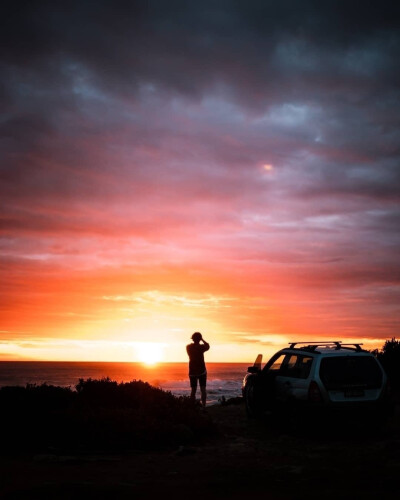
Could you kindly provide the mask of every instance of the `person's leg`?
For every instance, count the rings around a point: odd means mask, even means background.
[[[206,405],[207,391],[206,393],[207,374],[205,374],[200,377],[199,378],[199,382],[201,394],[201,398],[202,406],[205,407]]]
[[[192,396],[190,396],[193,401],[195,401],[197,386],[197,377],[190,376],[190,377],[191,395]]]
[[[201,396],[201,400],[203,408],[204,407],[206,406],[207,393],[206,392],[206,386],[200,386]]]

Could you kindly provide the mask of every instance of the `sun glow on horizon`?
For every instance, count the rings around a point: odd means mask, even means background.
[[[135,346],[136,355],[138,361],[150,366],[152,366],[164,360],[164,350],[165,344],[153,342],[137,342]]]
[[[170,334],[168,342],[156,341],[133,341],[117,340],[50,338],[38,338],[0,342],[0,361],[57,361],[106,362],[130,362],[141,363],[149,367],[153,367],[160,363],[187,362],[187,355],[185,347],[190,339],[174,338]],[[207,355],[207,362],[241,362],[252,363],[257,355],[262,352],[265,362],[279,349],[287,346],[289,342],[301,340],[301,336],[268,336],[248,335],[242,338],[240,345],[227,338],[221,339],[221,334],[210,329],[206,329],[211,348]],[[381,349],[385,339],[358,337],[337,337],[344,342],[354,342],[363,344],[364,349]],[[320,335],[315,340],[325,340]],[[151,338],[148,332],[144,337]]]

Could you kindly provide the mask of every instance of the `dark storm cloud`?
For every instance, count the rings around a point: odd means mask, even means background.
[[[325,2],[319,5],[312,1],[284,2],[120,2],[91,1],[75,2],[10,2],[7,9],[5,28],[2,32],[2,59],[14,67],[32,68],[52,80],[65,84],[68,79],[68,68],[78,63],[86,67],[94,80],[118,92],[132,92],[142,82],[161,86],[176,92],[198,95],[221,81],[233,89],[238,98],[259,103],[281,91],[282,83],[295,95],[299,90],[305,92],[308,81],[317,76],[323,85],[335,74],[341,81],[341,85],[360,83],[365,76],[377,72],[381,89],[399,82],[399,69],[393,63],[399,55],[399,41],[397,33],[400,9],[394,2]],[[289,80],[297,76],[296,89]]]
[[[26,110],[45,97],[50,106],[57,108],[80,107],[77,95],[65,95],[67,89],[72,93],[79,79],[109,94],[134,96],[143,84],[176,95],[199,98],[221,86],[221,92],[255,111],[272,103],[301,100],[337,104],[338,96],[353,101],[389,99],[400,82],[397,62],[400,55],[398,34],[399,8],[392,2],[324,2],[323,7],[311,1],[295,2],[94,2],[9,2],[1,43],[1,53],[5,78],[4,94],[8,103],[23,102]]]

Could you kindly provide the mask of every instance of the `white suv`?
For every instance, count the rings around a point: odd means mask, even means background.
[[[317,409],[358,410],[369,410],[381,414],[386,407],[387,399],[387,377],[380,363],[373,354],[362,349],[360,344],[345,344],[339,341],[329,342],[293,342],[290,346],[279,351],[261,369],[262,355],[258,356],[253,366],[249,367],[243,381],[242,390],[248,416],[258,416],[270,411],[285,409],[311,409],[314,413]]]

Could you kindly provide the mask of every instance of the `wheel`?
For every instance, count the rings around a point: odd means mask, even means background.
[[[254,382],[250,382],[246,387],[244,392],[244,396],[246,412],[248,417],[253,418],[258,418],[262,415],[260,398],[259,397],[259,392]]]

